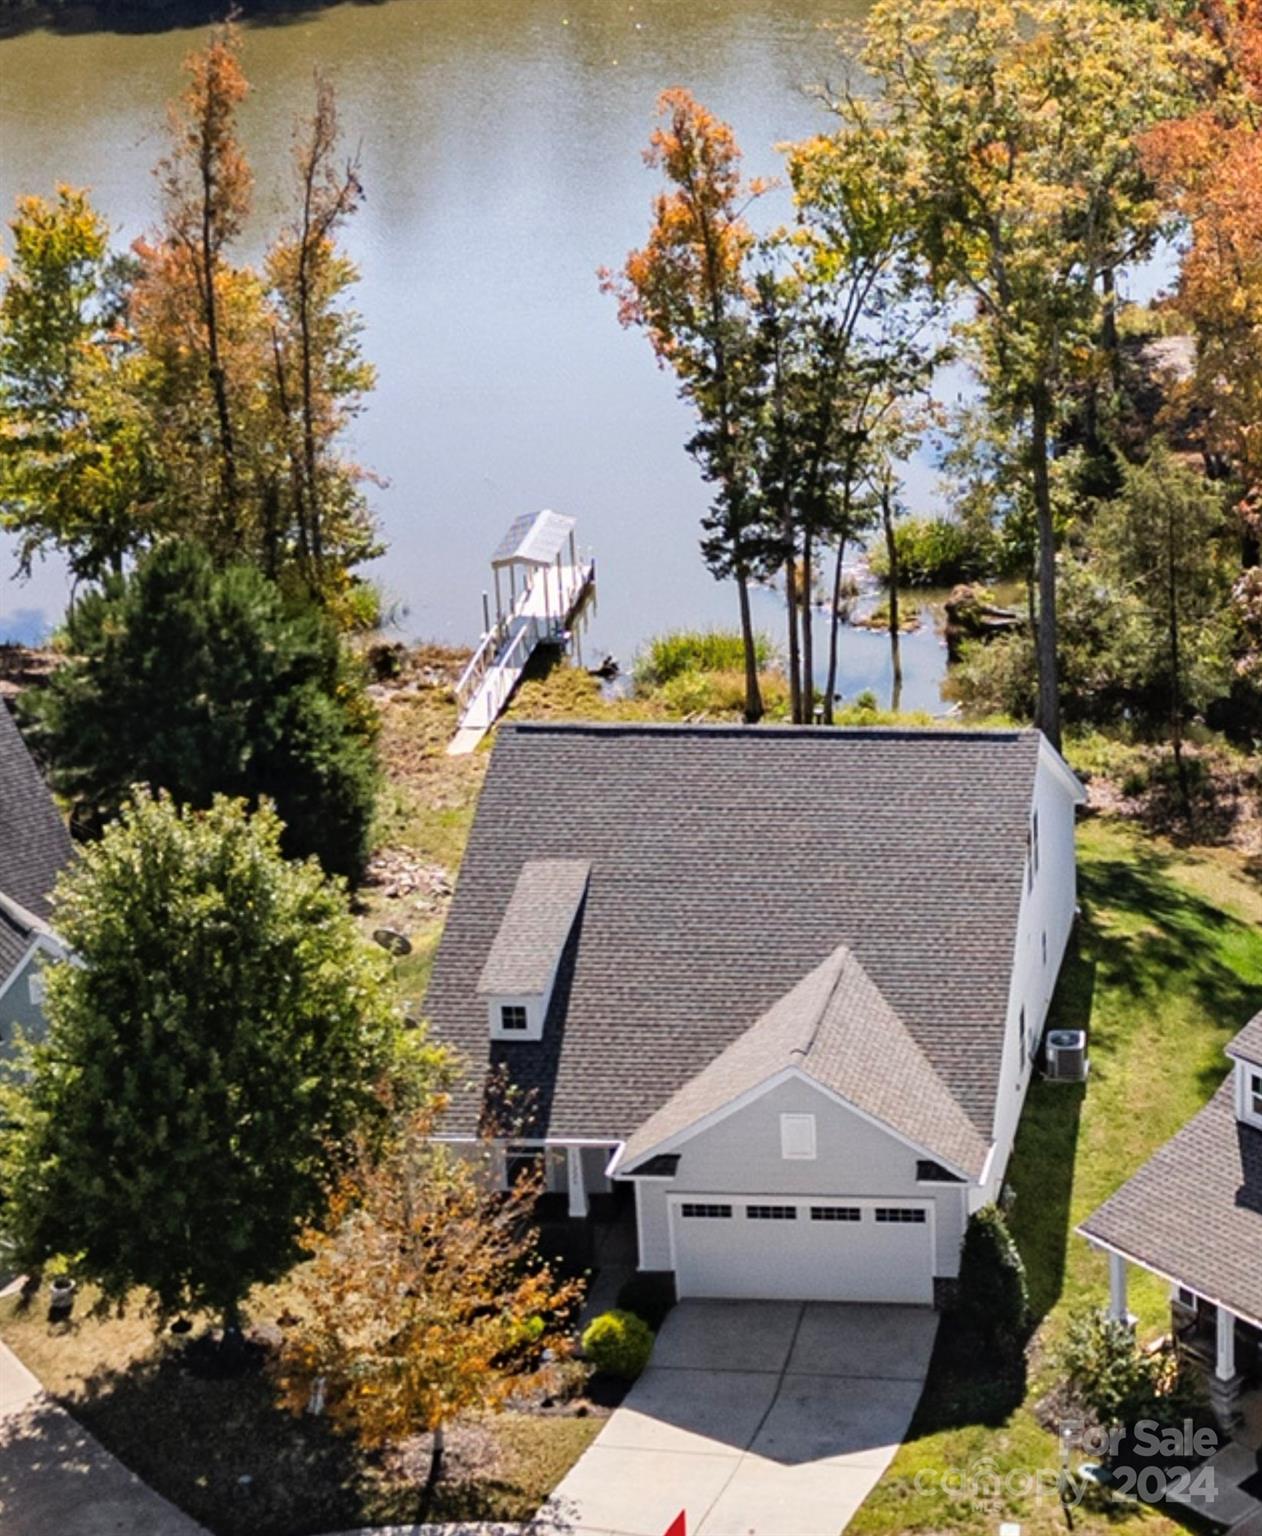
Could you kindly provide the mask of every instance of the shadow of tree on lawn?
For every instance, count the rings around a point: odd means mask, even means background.
[[[215,1381],[192,1373],[178,1348],[169,1347],[124,1369],[99,1371],[67,1405],[73,1419],[49,1402],[0,1457],[0,1527],[7,1536],[42,1536],[65,1529],[50,1513],[77,1498],[67,1482],[79,1475],[72,1440],[91,1445],[78,1424],[145,1483],[216,1536],[310,1536],[384,1525],[410,1525],[423,1519],[438,1522],[528,1521],[535,1513],[536,1496],[518,1485],[493,1455],[468,1476],[460,1464],[460,1428],[448,1432],[453,1474],[440,1483],[427,1510],[422,1479],[404,1473],[334,1432],[325,1419],[293,1415],[277,1405],[273,1384],[262,1374]],[[34,1487],[42,1514],[25,1525],[11,1521],[6,1495],[31,1498]],[[573,1526],[558,1510],[544,1524],[527,1527],[540,1536],[564,1536]],[[128,1524],[129,1536],[148,1536],[146,1529]],[[31,1467],[40,1465],[42,1482],[33,1485]]]

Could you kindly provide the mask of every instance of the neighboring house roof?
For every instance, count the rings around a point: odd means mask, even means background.
[[[66,952],[51,926],[45,921],[0,892],[0,998],[32,955],[39,950],[63,958]]]
[[[478,992],[490,995],[536,995],[547,991],[587,887],[591,864],[587,860],[553,859],[527,861],[522,867],[514,891],[487,958],[478,983]]]
[[[946,1132],[959,1157],[974,1161],[973,1137],[991,1140],[1021,899],[1029,818],[1041,745],[1039,733],[542,723],[503,726],[494,749],[425,1006],[436,1038],[460,1050],[474,1068],[472,1087],[453,1104],[451,1132],[466,1135],[480,1119],[484,1070],[497,1068],[535,1096],[534,1134],[625,1139],[844,945],[870,988],[868,1005],[896,1021],[887,1052],[873,1039],[868,1058],[888,1075],[868,1088],[892,1114],[909,1060],[943,1127],[950,1118],[932,1084],[941,1083],[971,1126]],[[589,863],[587,893],[562,957],[541,1042],[491,1040],[478,986],[526,863],[557,859]],[[836,1039],[859,1040],[859,1020],[843,1014],[830,1023]],[[854,1080],[820,1043],[813,1068]]]
[[[1262,1012],[1253,1017],[1226,1047],[1227,1054],[1231,1057],[1243,1060],[1262,1067]]]
[[[32,944],[32,935],[30,930],[0,906],[0,992],[5,987],[26,956]]]
[[[711,1116],[791,1069],[975,1179],[982,1173],[988,1144],[963,1112],[908,1031],[849,949],[843,944],[647,1120],[628,1141],[621,1161],[624,1172],[664,1148]]]
[[[539,565],[552,563],[562,550],[576,526],[575,520],[547,510],[531,514],[523,514],[514,520],[492,555],[492,565],[497,566],[516,561]]]
[[[1208,1104],[1078,1229],[1082,1234],[1262,1326],[1262,1138],[1262,1132],[1237,1120],[1233,1079],[1229,1076]]]
[[[40,918],[47,918],[51,911],[50,896],[58,874],[70,858],[72,846],[68,831],[9,711],[0,702],[0,891]]]

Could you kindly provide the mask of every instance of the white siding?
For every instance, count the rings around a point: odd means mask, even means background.
[[[669,1181],[640,1179],[635,1181],[638,1245],[639,1252],[638,1267],[643,1270],[664,1271],[672,1268],[667,1192],[672,1187]]]
[[[933,1185],[917,1183],[917,1160],[926,1156],[801,1078],[790,1078],[697,1134],[679,1148],[680,1160],[674,1179],[665,1184],[638,1183],[642,1240],[651,1244],[652,1264],[641,1254],[641,1268],[669,1267],[669,1233],[665,1211],[665,1195],[789,1195],[924,1200],[934,1205],[935,1275],[956,1276],[967,1185]],[[812,1160],[782,1158],[779,1117],[785,1113],[815,1115],[817,1156]]]
[[[1038,869],[1026,868],[1010,990],[1005,1049],[994,1127],[995,1148],[986,1186],[974,1196],[974,1208],[999,1195],[1032,1072],[1027,1042],[1033,1036],[1040,1040],[1076,912],[1075,795],[1072,779],[1048,746],[1043,746],[1036,778],[1033,808],[1038,818]]]

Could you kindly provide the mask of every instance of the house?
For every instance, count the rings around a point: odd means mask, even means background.
[[[64,957],[64,950],[48,922],[51,912],[50,896],[57,877],[71,856],[72,846],[68,832],[8,710],[0,703],[0,1060],[11,1055],[17,1030],[31,1038],[43,1029],[40,965],[43,956]]]
[[[500,729],[427,997],[432,1032],[472,1066],[447,1128],[454,1139],[473,1140],[486,1125],[488,1086],[507,1076],[527,1097],[528,1117],[503,1147],[503,1177],[541,1159],[548,1189],[567,1197],[570,1216],[587,1217],[591,1196],[633,1192],[640,1270],[673,1272],[679,1295],[930,1303],[950,1288],[968,1215],[998,1195],[1075,911],[1074,817],[1084,791],[1040,733],[533,723]]]
[[[1207,1105],[1077,1230],[1094,1246],[1109,1253],[1111,1316],[1128,1320],[1128,1270],[1132,1263],[1170,1283],[1173,1333],[1185,1357],[1201,1368],[1213,1407],[1224,1424],[1234,1421],[1244,1388],[1262,1384],[1262,1017],[1260,1013],[1226,1047],[1232,1070]]]

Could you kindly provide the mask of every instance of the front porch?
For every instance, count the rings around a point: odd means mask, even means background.
[[[1222,1430],[1233,1435],[1244,1422],[1245,1400],[1262,1390],[1262,1327],[1175,1281],[1171,1281],[1171,1339],[1182,1361],[1203,1381],[1210,1404]],[[1108,1252],[1110,1279],[1110,1317],[1133,1325],[1128,1305],[1128,1278],[1131,1259],[1111,1248]]]
[[[1168,1496],[1169,1501],[1230,1536],[1262,1536],[1262,1328],[1181,1285],[1171,1283],[1171,1339],[1181,1361],[1200,1377],[1221,1431],[1222,1447],[1203,1464],[1202,1477],[1194,1478],[1186,1493]],[[1121,1254],[1110,1250],[1110,1317],[1133,1325],[1127,1304],[1129,1261]]]

